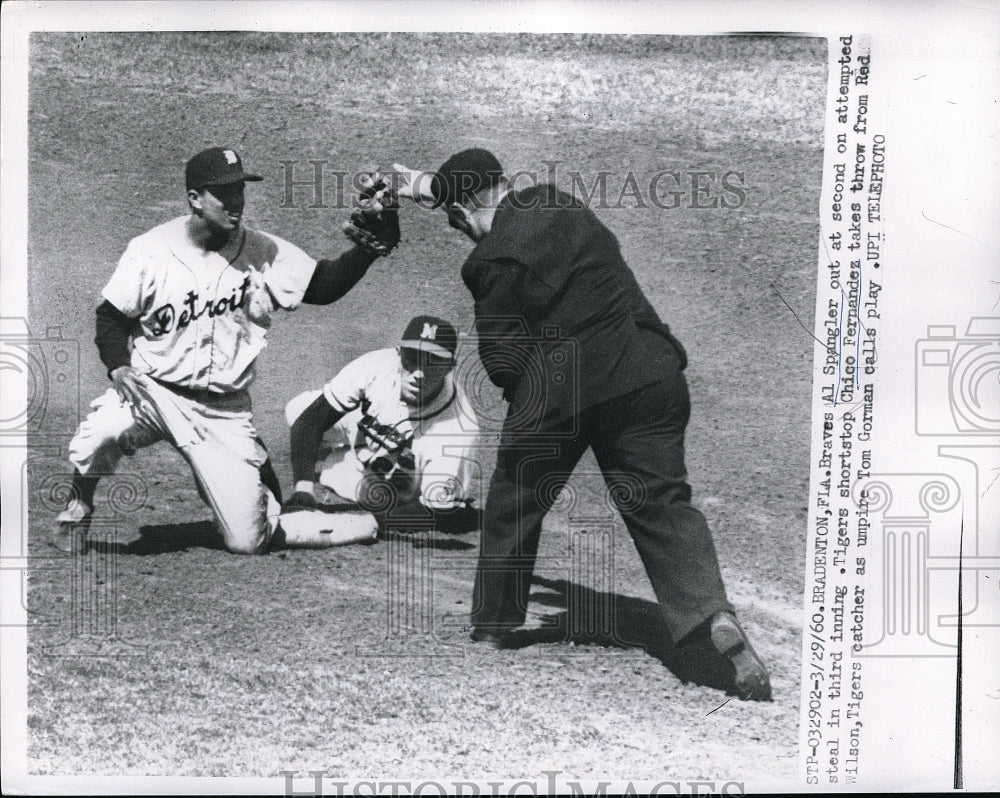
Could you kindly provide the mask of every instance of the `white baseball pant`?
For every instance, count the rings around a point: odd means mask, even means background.
[[[202,497],[212,509],[227,549],[234,553],[255,554],[266,550],[280,514],[280,507],[274,496],[261,482],[259,470],[268,457],[253,426],[249,397],[246,393],[214,396],[199,394],[198,400],[176,393],[146,376],[141,381],[152,413],[137,420],[130,406],[122,401],[114,389],[110,389],[92,403],[91,410],[69,445],[69,459],[81,473],[112,473],[123,455],[165,439],[174,445],[191,466]]]

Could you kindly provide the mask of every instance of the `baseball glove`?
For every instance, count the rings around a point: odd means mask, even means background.
[[[343,225],[344,234],[359,247],[373,255],[387,256],[400,242],[399,209],[398,199],[392,186],[378,171],[362,176],[362,187],[350,217]]]

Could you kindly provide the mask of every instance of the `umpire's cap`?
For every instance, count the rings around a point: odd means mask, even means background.
[[[484,149],[475,148],[462,151],[450,157],[432,177],[431,190],[434,197],[434,207],[449,206],[455,203],[463,203],[470,196],[484,189],[496,186],[503,178],[503,169],[497,158],[490,152]]]
[[[249,181],[261,181],[264,177],[245,172],[240,156],[233,148],[213,147],[199,152],[187,162],[185,172],[186,189],[199,190],[206,186],[217,186]]]
[[[413,318],[408,324],[403,334],[400,346],[404,348],[416,349],[430,353],[450,360],[454,359],[458,338],[456,330],[448,321],[437,317],[426,315],[421,315]]]

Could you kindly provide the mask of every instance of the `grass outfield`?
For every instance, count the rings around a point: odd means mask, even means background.
[[[29,545],[41,564],[29,580],[29,772],[44,774],[277,776],[283,770],[328,769],[332,777],[535,777],[550,769],[578,778],[782,778],[794,772],[798,730],[799,658],[813,340],[784,304],[812,328],[827,48],[822,40],[750,37],[199,34],[36,34],[32,39],[30,86],[29,302],[31,331],[79,342],[79,379],[51,385],[29,458]],[[727,703],[720,689],[696,683],[664,638],[651,590],[620,519],[607,511],[593,459],[581,463],[562,509],[548,518],[530,613],[533,625],[554,619],[580,594],[614,611],[619,634],[535,642],[513,651],[483,651],[465,641],[478,534],[403,536],[368,546],[240,559],[218,549],[185,463],[163,444],[122,464],[138,491],[111,550],[79,567],[97,600],[114,617],[117,644],[108,643],[110,626],[89,627],[107,655],[83,657],[72,621],[89,612],[73,599],[74,566],[45,548],[56,480],[69,473],[64,448],[88,402],[108,386],[93,345],[93,308],[128,239],[184,211],[183,164],[193,151],[228,143],[267,181],[248,187],[247,221],[324,258],[344,250],[334,173],[395,160],[430,169],[464,146],[488,146],[510,171],[548,172],[569,189],[575,174],[589,188],[604,174],[610,200],[594,210],[612,228],[649,298],[689,350],[693,414],[688,437],[688,464],[696,500],[712,524],[727,587],[759,650],[772,666],[774,704]],[[394,343],[412,314],[434,312],[468,330],[473,304],[457,273],[470,245],[432,212],[410,207],[403,214],[404,245],[333,307],[303,309],[276,319],[253,392],[257,424],[287,489],[291,478],[282,406],[292,395],[319,385],[356,354]],[[736,175],[746,198],[737,208],[698,208],[687,191],[677,207],[657,208],[648,186],[662,170],[707,173],[720,199],[722,174]],[[613,568],[599,573],[575,569],[581,525],[613,530]],[[327,207],[317,207],[310,186],[294,186],[288,203],[286,179],[310,180],[313,160],[322,162]],[[423,606],[402,589],[431,574]],[[482,409],[495,414],[500,398],[485,390]],[[486,445],[481,476],[488,479],[494,452]]]

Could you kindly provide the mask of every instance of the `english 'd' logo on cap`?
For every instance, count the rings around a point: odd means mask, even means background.
[[[227,147],[213,147],[200,151],[188,161],[185,168],[186,189],[199,190],[207,186],[219,186],[250,181],[255,182],[263,180],[262,176],[246,172],[239,155],[234,149]]]

